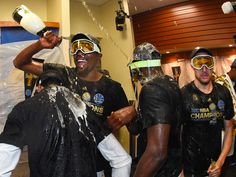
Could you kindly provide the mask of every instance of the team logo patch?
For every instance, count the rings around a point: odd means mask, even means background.
[[[212,111],[216,111],[216,107],[215,103],[211,103],[209,106],[209,109]]]
[[[99,104],[99,105],[103,103],[104,101],[104,96],[102,94],[98,93],[94,95],[96,96],[93,97],[94,101],[94,103]]]
[[[84,101],[90,101],[91,100],[91,96],[88,92],[84,92],[86,93],[83,93],[82,98]]]
[[[222,111],[223,109],[224,111],[224,108],[225,104],[223,100],[219,100],[217,104],[219,109]]]

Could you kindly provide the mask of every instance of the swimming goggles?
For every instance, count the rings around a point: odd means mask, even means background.
[[[203,68],[203,66],[205,66],[209,69],[212,69],[214,66],[214,58],[212,56],[206,55],[200,55],[196,56],[191,59],[191,63],[192,67],[198,70],[199,70]]]
[[[80,40],[76,40],[71,44],[71,48],[70,51],[71,55],[75,55],[78,51],[80,51],[84,54],[86,54],[96,52],[100,53],[101,52],[97,45],[98,44],[96,44],[89,40],[85,39],[78,39]]]

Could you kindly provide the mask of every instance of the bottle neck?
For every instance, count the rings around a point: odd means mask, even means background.
[[[45,32],[48,31],[47,27],[46,27],[41,30],[42,31],[37,32],[37,35],[41,37],[43,37]]]

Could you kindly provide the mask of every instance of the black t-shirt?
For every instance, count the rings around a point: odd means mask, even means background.
[[[104,125],[104,129],[111,131],[106,121],[107,117],[111,114],[111,112],[127,106],[129,105],[127,98],[121,84],[111,79],[104,76],[99,80],[94,82],[95,81],[88,81],[82,80],[78,78],[78,74],[76,68],[72,68],[58,64],[46,63],[42,66],[44,71],[49,70],[56,70],[60,72],[65,76],[66,80],[66,87],[78,94],[79,94],[82,99],[92,110],[103,123]],[[109,166],[109,165],[102,156],[99,151],[97,151],[98,157],[97,161],[98,171],[103,170],[103,166]]]
[[[92,110],[103,121],[105,121],[112,111],[115,111],[121,108],[125,107],[129,105],[127,98],[123,89],[121,86],[121,84],[105,76],[103,76],[100,80],[96,81],[87,81],[79,79],[76,70],[76,68],[70,68],[66,66],[58,64],[46,63],[43,68],[44,71],[53,69],[58,71],[62,73],[66,78],[66,87],[70,89],[72,91],[78,94],[79,94],[82,99]]]
[[[185,171],[195,174],[203,175],[207,175],[207,170],[209,167],[212,160],[216,161],[220,155],[221,149],[221,132],[224,127],[224,120],[230,120],[234,115],[232,100],[230,93],[227,88],[218,84],[213,82],[213,89],[211,93],[207,94],[202,92],[195,86],[194,82],[191,83],[182,88],[182,92],[184,100],[184,114],[185,122],[183,132],[183,147],[184,167]]]
[[[140,140],[145,142],[142,143],[145,147],[146,133],[147,128],[157,124],[170,124],[171,126],[168,147],[168,152],[167,159],[165,163],[155,176],[162,177],[177,177],[180,173],[182,168],[181,145],[181,136],[182,116],[181,118],[182,110],[182,102],[181,93],[177,83],[171,77],[167,76],[163,76],[161,77],[157,77],[152,80],[143,86],[140,93],[139,104],[140,115],[144,130],[140,135],[142,137]],[[140,151],[145,151],[145,148],[142,150]]]
[[[107,134],[97,120],[95,116],[79,98],[76,94],[63,87],[54,87],[51,89],[47,89],[31,98],[16,105],[9,115],[4,129],[0,137],[0,142],[14,145],[21,148],[25,145],[28,145],[28,150],[30,173],[31,177],[96,177],[96,165],[95,161],[96,153],[96,144],[100,142]]]

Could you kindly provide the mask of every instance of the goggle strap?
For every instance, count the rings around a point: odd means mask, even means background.
[[[208,55],[198,55],[190,59],[193,60],[197,58],[205,58],[214,59],[212,56]]]
[[[130,64],[129,65],[129,66],[131,70],[134,69],[138,68],[151,67],[156,67],[161,66],[161,62],[160,59],[153,59],[155,60],[151,60],[137,61]]]

